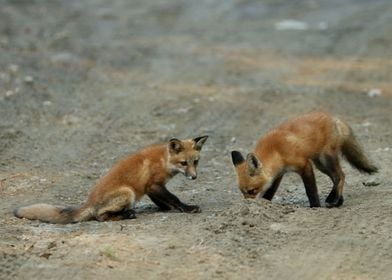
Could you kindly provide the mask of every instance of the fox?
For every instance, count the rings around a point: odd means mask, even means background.
[[[192,213],[202,212],[198,205],[189,205],[182,202],[165,187],[166,183],[177,174],[181,173],[187,178],[193,180],[197,179],[197,168],[202,147],[209,136],[201,136],[192,139],[182,140],[174,138],[163,144],[152,145],[140,150],[121,160],[110,169],[106,175],[102,177],[92,189],[85,203],[78,207],[64,207],[41,203],[14,209],[14,215],[19,218],[23,218],[50,223],[66,224],[94,220],[102,222],[137,218],[133,207],[145,194],[163,211],[175,209],[181,212]]]
[[[272,200],[278,188],[285,173],[292,172],[299,174],[302,179],[309,202],[310,207],[321,207],[314,172],[313,166],[329,177],[334,185],[326,198],[325,204],[326,208],[339,207],[344,203],[343,190],[345,175],[340,164],[339,158],[340,154],[355,168],[361,172],[370,174],[378,172],[378,168],[369,161],[355,137],[352,128],[342,119],[329,113],[316,111],[308,113],[289,120],[285,122],[268,132],[257,142],[254,152],[248,153],[245,159],[239,151],[232,151],[231,156],[237,177],[239,188],[245,198],[255,198],[261,196],[265,199]]]

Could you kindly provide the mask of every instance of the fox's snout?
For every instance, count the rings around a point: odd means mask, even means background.
[[[259,194],[254,195],[253,193],[253,195],[247,194],[243,194],[244,198],[247,199],[253,199],[257,198]]]
[[[243,195],[244,198],[247,199],[253,199],[257,198],[260,194],[260,192],[245,191],[241,191]]]
[[[193,171],[186,171],[185,174],[186,177],[191,180],[195,180],[197,178],[197,174],[195,170]]]
[[[197,177],[197,175],[191,175],[187,176],[188,179],[195,180]]]

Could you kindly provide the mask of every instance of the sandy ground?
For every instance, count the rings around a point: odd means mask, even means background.
[[[0,279],[154,279],[392,279],[392,183],[391,179],[392,65],[392,4],[389,0],[365,1],[343,0],[321,1],[250,1],[245,0],[227,1],[9,1],[1,0],[0,5],[0,268]],[[286,176],[273,201],[245,201],[240,195],[230,157],[230,150],[250,151],[259,137],[271,128],[289,117],[317,109],[327,110],[343,116],[352,126],[370,158],[380,167],[380,172],[372,176],[363,175],[344,163],[346,175],[345,204],[340,209],[310,209],[301,181],[295,174]],[[101,223],[95,221],[68,225],[54,225],[18,219],[11,214],[14,207],[40,202],[75,206],[83,202],[92,186],[115,162],[138,148],[174,137],[187,138],[205,134],[211,136],[203,149],[197,181],[190,181],[178,174],[169,184],[168,188],[185,202],[201,205],[203,212],[199,214],[160,212],[146,197],[136,206],[138,219]],[[322,202],[331,188],[329,178],[316,172]]]

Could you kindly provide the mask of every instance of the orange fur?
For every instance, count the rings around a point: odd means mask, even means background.
[[[334,188],[327,199],[327,207],[340,206],[343,202],[343,193],[344,174],[340,167],[338,156],[341,152],[353,166],[362,171],[369,173],[377,172],[377,168],[370,163],[364,155],[349,126],[341,119],[324,112],[314,112],[297,117],[286,122],[269,132],[257,143],[254,153],[250,153],[245,160],[239,152],[233,150],[232,157],[236,170],[240,189],[246,198],[254,198],[259,195],[271,200],[279,185],[284,173],[291,171],[298,173],[302,177],[311,206],[316,207],[320,206],[313,172],[312,163],[319,169],[330,177],[334,184]]]
[[[193,139],[185,140],[172,139],[166,144],[150,146],[135,153],[127,158],[120,161],[101,179],[92,190],[86,202],[78,208],[67,208],[54,206],[47,204],[36,204],[16,209],[14,213],[18,218],[37,219],[45,222],[56,223],[68,223],[96,219],[100,221],[109,220],[116,220],[122,218],[134,218],[132,208],[136,202],[147,193],[157,205],[166,210],[176,208],[184,212],[200,212],[199,206],[183,204],[165,188],[166,182],[178,173],[182,173],[190,179],[196,179],[196,166],[202,146],[208,137],[204,136]]]

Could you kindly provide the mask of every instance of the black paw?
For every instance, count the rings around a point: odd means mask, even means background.
[[[122,218],[125,219],[135,219],[136,217],[136,213],[133,209],[129,209],[125,211],[122,214]]]
[[[343,197],[339,196],[335,188],[333,188],[329,194],[326,199],[326,207],[329,208],[336,207],[340,206],[343,202]]]
[[[328,199],[329,197],[328,195],[326,202],[326,207],[329,208],[335,207],[339,207],[343,204],[344,200],[343,196],[336,197],[333,201],[332,199]]]
[[[321,207],[320,202],[314,202],[310,203],[310,208],[314,208]]]
[[[186,213],[199,213],[201,212],[201,208],[199,206],[195,205],[186,205],[182,207],[181,206],[181,210]]]

